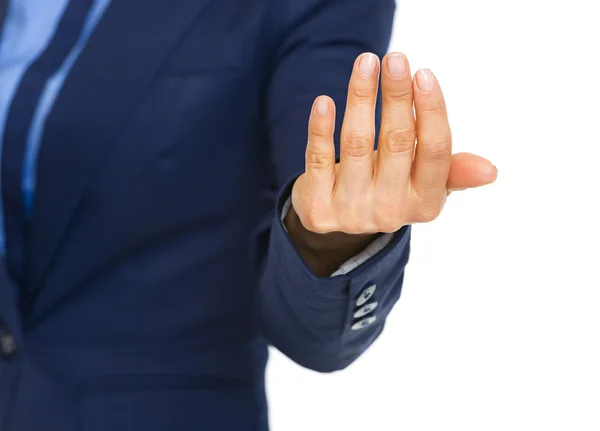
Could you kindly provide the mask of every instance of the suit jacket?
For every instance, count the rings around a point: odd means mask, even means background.
[[[328,278],[318,277],[304,264],[287,235],[280,216],[294,180],[303,169],[307,121],[313,99],[326,93],[336,100],[340,130],[348,80],[355,57],[366,50],[383,56],[388,46],[394,11],[394,0],[133,0],[112,2],[71,71],[47,121],[39,157],[35,215],[27,236],[26,277],[18,284],[0,262],[0,332],[3,348],[0,358],[0,431],[188,431],[207,430],[266,431],[268,427],[264,380],[268,342],[302,366],[324,373],[346,368],[380,335],[390,310],[399,297],[409,252],[410,227],[403,228],[385,249],[351,272]],[[378,303],[364,328],[355,315],[361,305]]]

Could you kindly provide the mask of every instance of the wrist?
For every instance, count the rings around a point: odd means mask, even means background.
[[[356,235],[339,232],[333,232],[325,234],[321,234],[310,231],[304,227],[299,217],[292,206],[285,217],[284,222],[289,235],[296,248],[303,259],[316,274],[322,276],[327,276],[334,272],[339,266],[352,257],[358,254],[377,238],[381,234],[372,234]]]

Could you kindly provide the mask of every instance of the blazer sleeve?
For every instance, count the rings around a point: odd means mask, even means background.
[[[259,227],[257,244],[261,270],[257,299],[258,320],[262,334],[274,346],[298,364],[319,372],[331,372],[345,368],[359,357],[382,332],[386,318],[399,298],[409,254],[410,226],[403,227],[384,248],[350,271],[338,271],[330,278],[317,277],[299,256],[280,219],[295,179],[303,169],[307,134],[307,122],[314,98],[322,93],[334,98],[337,108],[336,131],[336,151],[339,156],[339,132],[345,106],[348,82],[355,58],[364,51],[373,52],[382,57],[387,50],[391,33],[395,4],[394,0],[288,0],[275,3],[282,5],[276,18],[281,24],[278,32],[277,53],[265,98],[267,131],[275,186],[278,190],[274,212]],[[379,111],[376,116],[379,126]]]

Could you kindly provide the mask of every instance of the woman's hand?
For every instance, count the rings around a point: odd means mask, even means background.
[[[356,60],[350,81],[346,109],[340,139],[340,162],[336,164],[334,144],[335,104],[328,96],[320,96],[315,100],[309,122],[308,141],[306,152],[306,171],[297,179],[292,192],[293,213],[288,216],[289,224],[296,228],[296,235],[292,234],[294,241],[317,253],[322,246],[331,253],[338,245],[348,252],[340,254],[356,253],[349,244],[354,236],[357,247],[376,234],[396,232],[405,225],[433,221],[440,213],[451,190],[482,186],[496,180],[497,170],[490,162],[478,156],[464,153],[452,155],[452,141],[445,103],[441,88],[433,74],[427,69],[418,71],[413,79],[405,56],[399,53],[388,54],[381,63],[375,54],[365,53]],[[382,90],[382,113],[378,150],[374,150],[375,130],[375,109],[380,71]],[[294,216],[301,222],[301,227],[293,221]],[[353,255],[340,257],[342,262]]]

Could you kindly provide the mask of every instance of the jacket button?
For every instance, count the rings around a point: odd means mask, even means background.
[[[3,358],[9,360],[14,358],[16,354],[17,350],[17,346],[15,338],[13,334],[4,326],[0,326],[0,353]]]
[[[356,311],[353,316],[356,319],[363,317],[369,314],[377,308],[378,304],[378,302],[373,302],[364,306]]]
[[[367,287],[361,292],[356,301],[356,307],[361,307],[369,301],[373,295],[376,289],[376,286],[377,285],[373,284]]]
[[[351,326],[351,329],[355,331],[365,328],[372,324],[377,320],[377,316],[374,315],[358,321]]]

